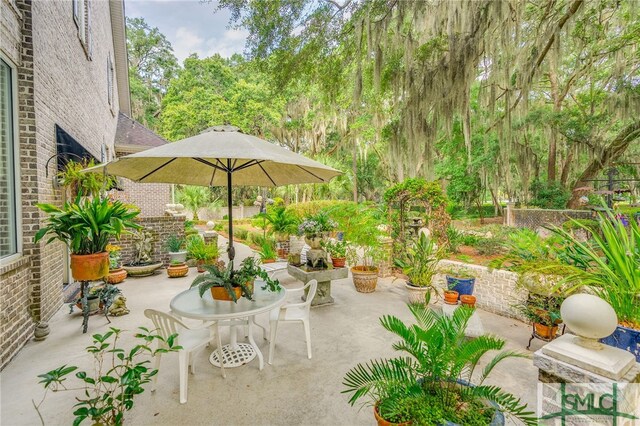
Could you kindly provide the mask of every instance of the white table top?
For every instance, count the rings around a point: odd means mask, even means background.
[[[253,300],[249,300],[243,297],[236,303],[229,301],[221,301],[213,300],[210,291],[205,292],[202,298],[199,296],[198,289],[194,288],[181,292],[172,299],[170,303],[170,307],[173,312],[183,317],[187,318],[212,321],[234,319],[247,317],[270,311],[284,304],[285,300],[285,290],[283,289],[277,292],[269,292],[260,288],[265,284],[262,281],[255,280]]]

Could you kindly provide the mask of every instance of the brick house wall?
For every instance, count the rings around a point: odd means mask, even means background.
[[[140,208],[140,217],[155,217],[164,215],[167,206],[171,201],[170,185],[158,183],[137,183],[125,178],[119,179],[121,191],[115,190],[109,192],[109,197],[115,200],[119,200],[125,203],[129,203],[134,204]]]
[[[185,237],[185,228],[184,226],[185,216],[178,216],[140,217],[136,222],[152,233],[153,241],[153,252],[151,257],[153,261],[162,261],[166,267],[169,263],[168,249],[166,247],[166,242],[168,237],[173,234],[179,237]],[[134,238],[133,234],[126,234],[121,237],[120,241],[112,241],[111,243],[121,247],[121,262],[125,264],[133,261],[135,257]]]
[[[0,340],[1,370],[32,335],[35,321],[47,320],[62,306],[62,287],[66,274],[66,250],[63,244],[57,243],[46,246],[42,242],[34,245],[33,238],[45,216],[36,206],[37,203],[51,203],[59,205],[63,203],[63,192],[53,188],[53,178],[57,171],[56,154],[55,124],[57,124],[100,160],[102,147],[112,156],[114,152],[113,142],[117,123],[118,102],[117,81],[114,76],[112,103],[108,102],[107,63],[115,58],[111,26],[110,1],[88,1],[91,26],[91,49],[83,47],[74,21],[71,1],[0,0],[0,29],[2,54],[16,67],[18,124],[17,145],[19,152],[19,198],[21,228],[21,253],[0,265]]]

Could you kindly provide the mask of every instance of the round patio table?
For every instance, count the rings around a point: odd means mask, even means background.
[[[259,361],[259,369],[262,370],[264,364],[262,354],[253,337],[253,327],[255,323],[255,315],[268,312],[281,306],[285,301],[285,290],[281,289],[277,292],[271,292],[261,289],[263,282],[255,280],[253,300],[249,300],[243,297],[238,302],[213,300],[211,292],[207,291],[201,299],[197,288],[189,289],[178,294],[170,301],[170,308],[176,314],[186,318],[207,321],[216,321],[216,332],[219,333],[218,327],[221,322],[229,322],[232,327],[242,321],[246,320],[248,324],[248,334],[249,344],[236,342],[237,335],[233,327],[231,333],[231,342],[211,354],[210,361],[213,365],[221,367],[224,376],[224,367],[237,367],[249,363],[257,354]]]

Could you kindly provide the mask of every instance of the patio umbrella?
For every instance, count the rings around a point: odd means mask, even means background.
[[[311,183],[325,183],[342,172],[256,137],[242,133],[236,127],[224,125],[212,127],[195,136],[122,157],[84,170],[86,172],[100,172],[123,177],[142,183],[168,183],[207,186],[227,186],[228,195],[229,245],[228,249],[229,259],[233,260],[235,253],[233,245],[232,203],[231,186],[259,186],[272,187],[290,184]]]

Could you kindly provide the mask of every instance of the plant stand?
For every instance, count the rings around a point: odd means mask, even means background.
[[[305,284],[314,279],[318,280],[317,292],[310,306],[330,305],[334,303],[334,299],[331,295],[331,281],[333,280],[347,278],[348,276],[348,268],[334,268],[330,267],[329,269],[316,270],[306,267],[307,266],[297,267],[290,264],[287,267],[287,272],[292,276],[300,280]],[[306,300],[306,293],[303,299]]]
[[[83,316],[83,320],[82,324],[83,334],[87,333],[89,317],[92,314],[89,310],[88,296],[89,289],[89,285],[90,281],[81,281],[81,285],[80,302],[82,310]],[[110,324],[111,322],[108,316],[110,306],[104,306],[103,310],[105,317]],[[71,303],[70,308],[70,313],[74,312],[73,311],[74,303]],[[99,310],[93,313],[99,313]]]
[[[566,326],[566,324],[562,324],[562,330],[560,334],[557,334],[550,338],[546,338],[536,333],[534,324],[532,324],[532,333],[529,339],[528,344],[525,348],[529,351],[533,338],[541,340],[545,342],[549,342],[555,339],[560,335],[564,335]]]

